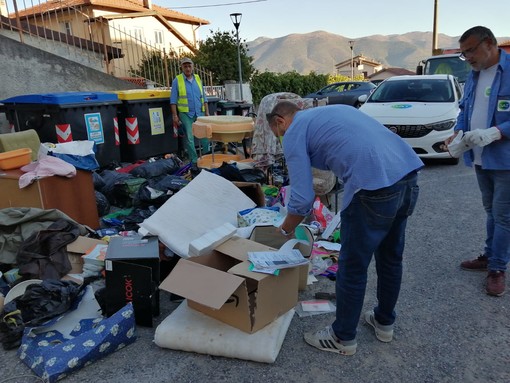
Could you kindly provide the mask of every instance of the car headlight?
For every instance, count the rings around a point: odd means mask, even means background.
[[[443,131],[448,130],[452,128],[456,125],[456,119],[451,119],[443,121],[425,125],[426,128],[433,130],[439,131]]]

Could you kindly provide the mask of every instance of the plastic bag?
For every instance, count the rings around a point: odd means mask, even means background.
[[[319,223],[321,233],[325,229],[332,220],[334,215],[321,201],[317,196],[313,204],[313,208],[312,212],[314,219],[314,221]]]
[[[238,213],[238,227],[246,227],[250,226],[254,224],[268,224],[272,225],[282,220],[282,216],[278,207],[262,207],[258,208],[252,208],[243,210]]]
[[[8,303],[5,306],[0,319],[0,341],[6,350],[16,348],[20,346],[25,327],[37,326],[53,318],[66,312],[72,305],[84,287],[71,281],[65,281],[53,279],[47,279],[39,283],[35,283],[27,286],[25,292]]]
[[[95,156],[94,145],[94,141],[89,141],[85,140],[83,141],[74,141],[56,144],[52,143],[41,143],[38,156],[40,158],[43,156],[53,156],[61,159],[73,165],[78,169],[89,170],[95,170],[100,167]]]
[[[172,156],[171,158],[161,159],[152,162],[148,161],[135,168],[130,171],[130,174],[136,177],[143,178],[147,178],[145,179],[156,177],[167,174],[173,174],[178,170],[180,165],[178,160]]]

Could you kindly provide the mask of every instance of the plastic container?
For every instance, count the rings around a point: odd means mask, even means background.
[[[174,137],[172,116],[170,105],[170,90],[141,90],[135,89],[115,92],[123,103],[118,110],[118,119],[119,127],[121,160],[127,162],[133,162],[151,157],[177,152],[178,146],[178,137]]]
[[[60,92],[62,93],[32,94],[17,96],[1,101],[7,117],[16,131],[32,129],[36,130],[41,142],[60,143],[81,140],[95,141],[96,158],[101,167],[120,160],[120,153],[118,135],[116,131],[117,117],[117,108],[121,103],[116,94],[103,92]]]
[[[23,148],[0,153],[0,170],[7,170],[19,168],[30,163],[31,161],[31,156],[32,150],[28,148]]]

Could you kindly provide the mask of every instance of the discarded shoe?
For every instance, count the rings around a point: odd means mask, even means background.
[[[337,338],[332,329],[331,326],[328,326],[316,332],[308,332],[304,334],[304,339],[308,344],[321,350],[326,351],[338,353],[342,355],[351,355],[355,354],[357,348],[357,344],[356,340],[346,341],[342,341]]]
[[[377,339],[383,342],[387,343],[392,341],[393,337],[393,325],[382,325],[375,319],[375,315],[373,310],[365,311],[364,317],[365,321],[374,328]]]

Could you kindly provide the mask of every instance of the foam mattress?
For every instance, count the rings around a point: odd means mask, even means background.
[[[276,360],[294,314],[294,308],[264,328],[252,334],[248,334],[188,307],[186,299],[156,328],[154,341],[159,347],[211,355],[242,359],[266,363],[272,363]]]

